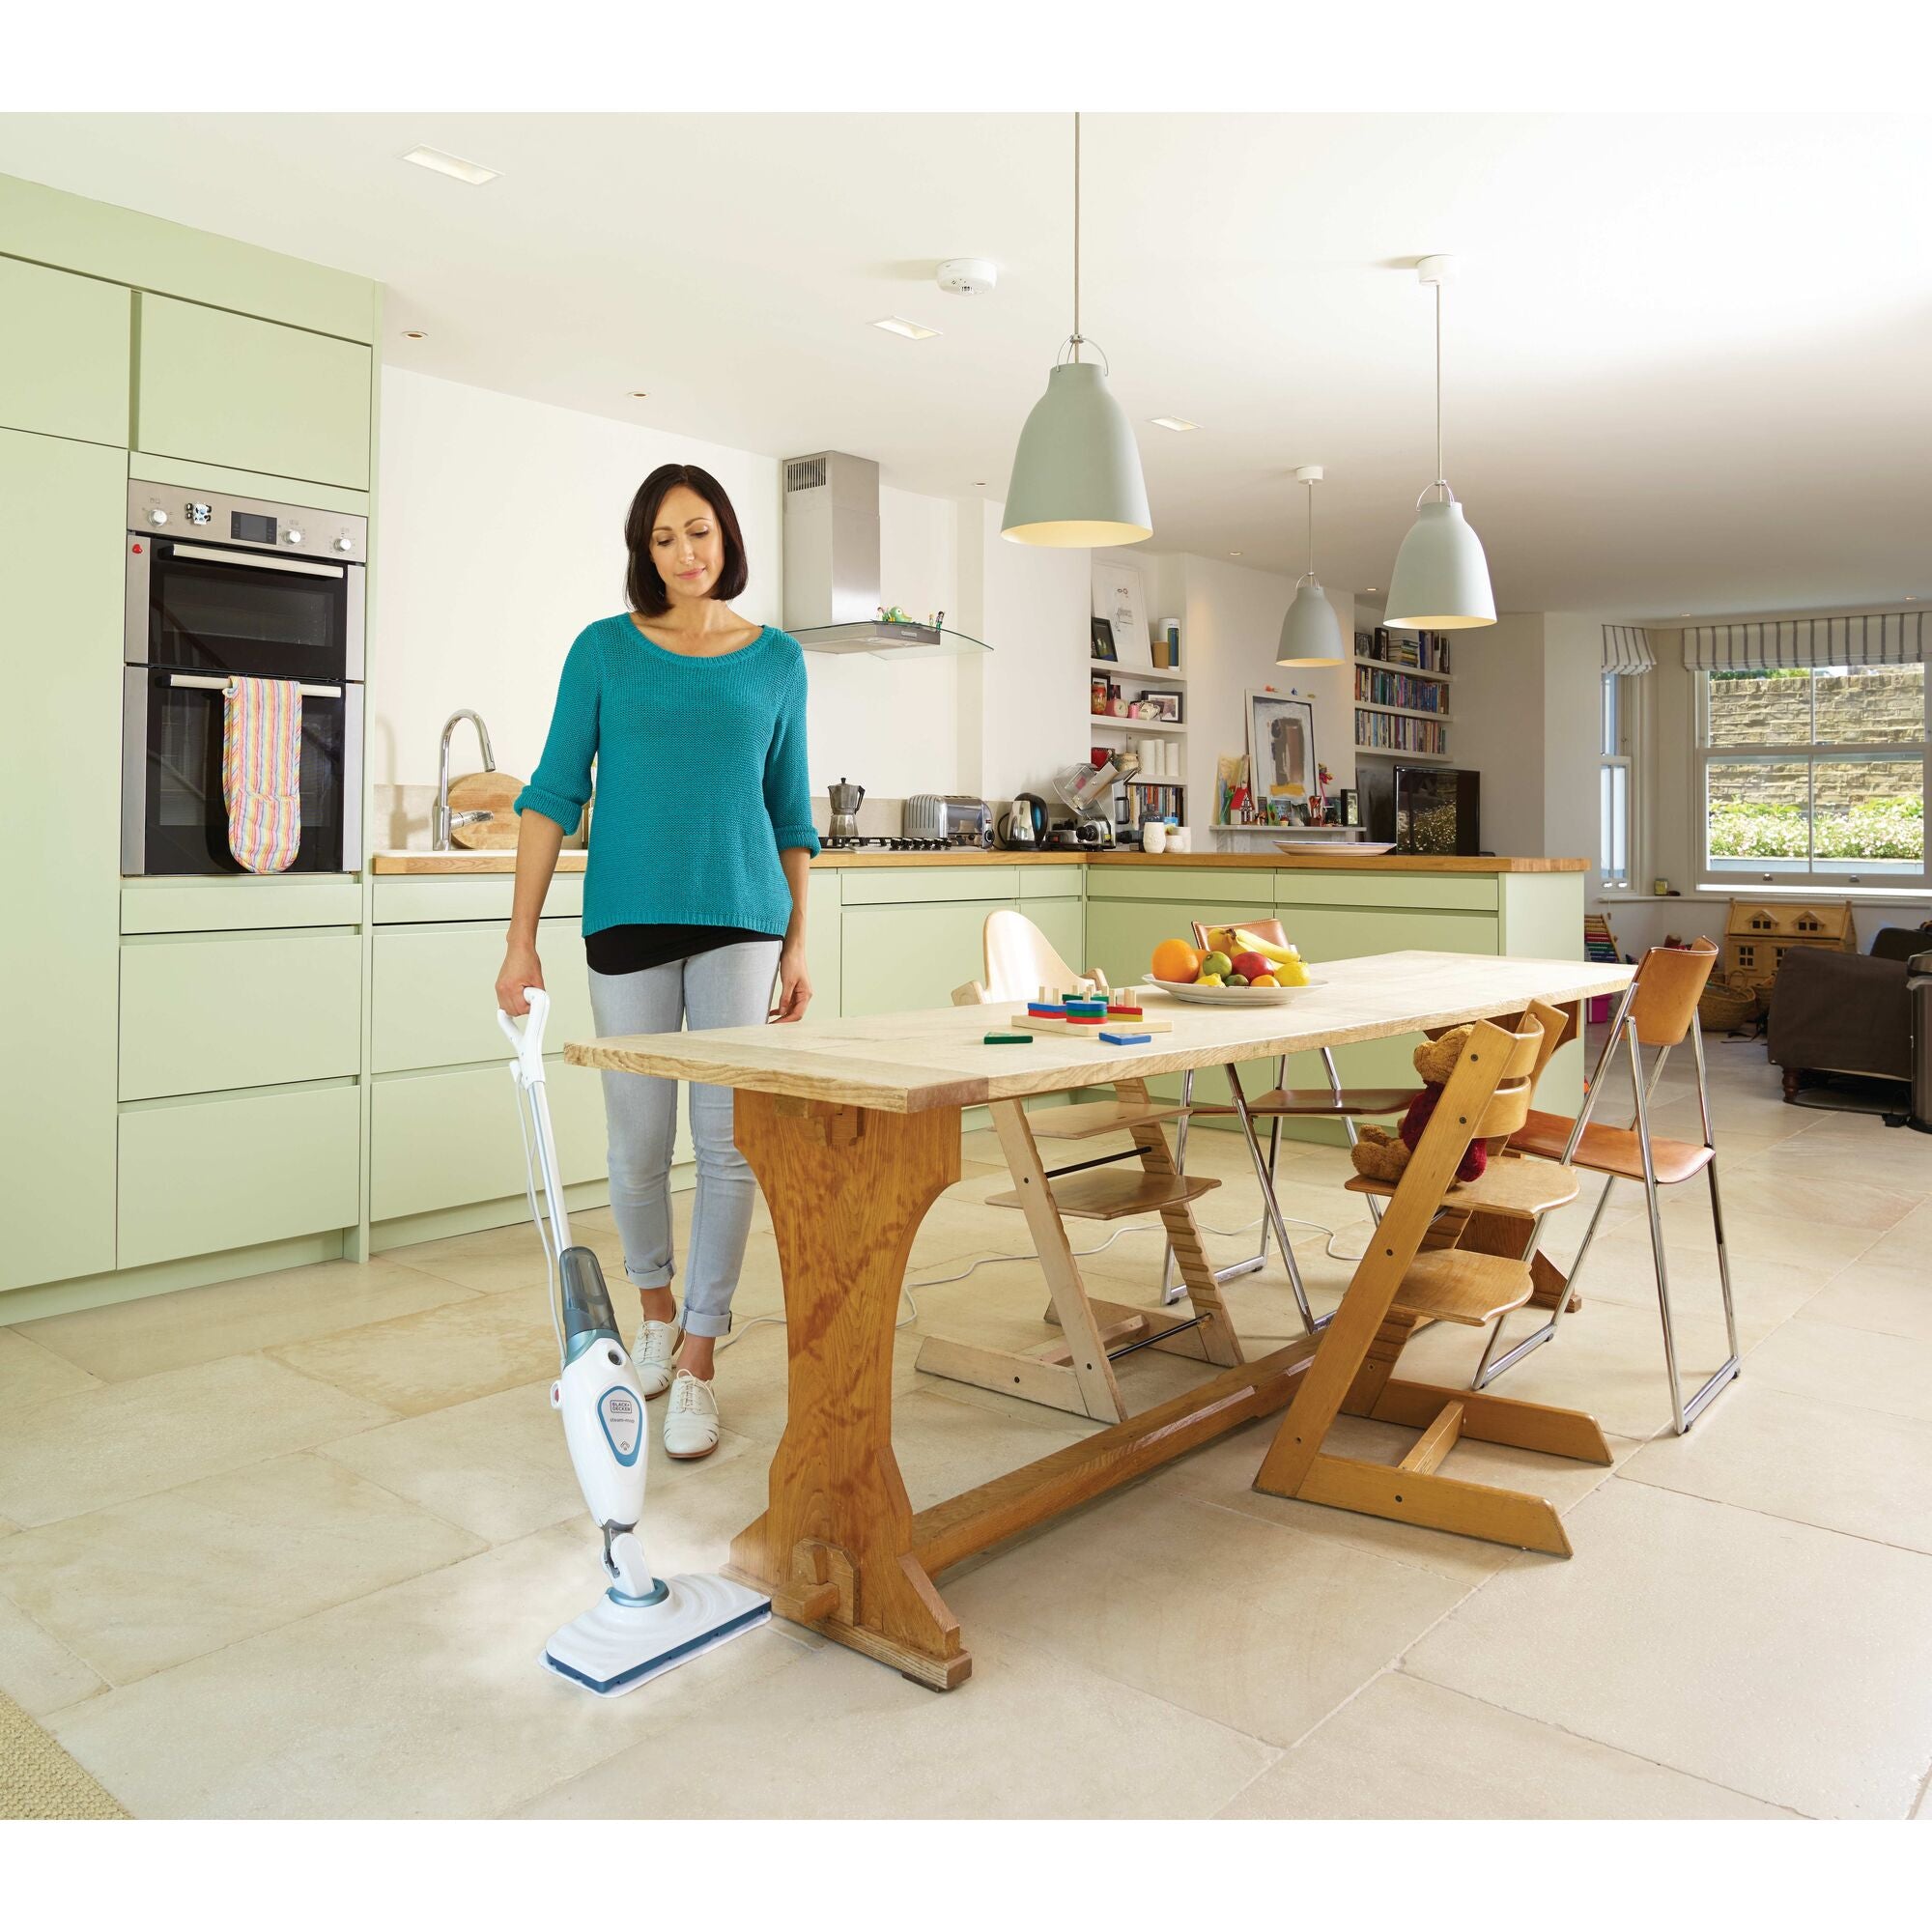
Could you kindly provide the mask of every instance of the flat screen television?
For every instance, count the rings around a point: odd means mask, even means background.
[[[1365,759],[1356,766],[1362,822],[1371,840],[1391,842],[1404,853],[1473,856],[1480,853],[1479,774],[1470,770]]]

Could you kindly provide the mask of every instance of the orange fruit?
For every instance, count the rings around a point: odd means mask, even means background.
[[[1249,980],[1250,986],[1277,986],[1280,982],[1272,973],[1257,976]]]
[[[1153,951],[1151,965],[1151,978],[1173,982],[1191,983],[1198,977],[1202,955],[1188,941],[1176,938],[1161,941]]]

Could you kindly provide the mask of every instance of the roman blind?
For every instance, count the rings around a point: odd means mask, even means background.
[[[1656,668],[1656,661],[1647,631],[1643,627],[1606,624],[1603,626],[1603,652],[1602,668],[1605,674],[1635,674],[1650,671]]]
[[[1906,665],[1925,662],[1922,611],[1863,613],[1849,616],[1730,623],[1687,628],[1684,633],[1684,662],[1689,668],[1710,670],[1758,670],[1788,668]]]

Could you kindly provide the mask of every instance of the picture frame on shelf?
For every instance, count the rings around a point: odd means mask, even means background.
[[[1118,662],[1112,625],[1106,617],[1096,613],[1090,618],[1091,659],[1102,662]]]
[[[1264,691],[1247,693],[1248,759],[1256,800],[1302,805],[1316,788],[1318,771],[1312,700]]]
[[[1090,684],[1091,711],[1094,716],[1106,716],[1111,714],[1111,704],[1115,690],[1112,681],[1104,672],[1095,672],[1091,675]]]
[[[1144,599],[1141,573],[1134,564],[1096,560],[1092,567],[1092,615],[1108,623],[1113,649],[1110,658],[1127,668],[1152,669],[1151,643]]]
[[[1150,687],[1142,690],[1139,696],[1143,702],[1151,702],[1155,708],[1149,715],[1161,722],[1178,724],[1183,723],[1183,695],[1180,691]]]

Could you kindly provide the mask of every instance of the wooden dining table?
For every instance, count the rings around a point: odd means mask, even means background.
[[[963,1008],[568,1042],[568,1063],[735,1089],[735,1137],[768,1202],[781,1261],[788,1340],[787,1420],[770,1466],[767,1510],[733,1540],[729,1573],[772,1597],[775,1610],[935,1689],[952,1690],[971,1675],[971,1651],[933,1580],[951,1566],[1288,1404],[1322,1339],[1312,1336],[1211,1373],[1179,1395],[1011,1472],[915,1512],[893,1452],[893,1340],[910,1246],[933,1199],[961,1177],[961,1111],[1171,1073],[1352,1044],[1520,1012],[1534,998],[1577,1011],[1581,1001],[1623,990],[1632,969],[1578,961],[1404,952],[1321,964],[1317,983],[1280,1007],[1204,1007],[1148,995],[1149,1009],[1173,1026],[1143,1044],[1118,1046],[1088,1037],[1042,1036],[1026,1044],[986,1044],[995,1009]],[[1194,1233],[1191,1205],[1183,1198],[1162,1211],[1171,1236]]]

